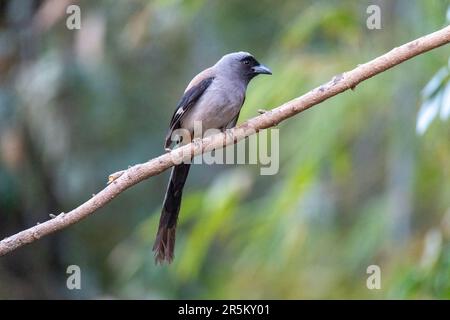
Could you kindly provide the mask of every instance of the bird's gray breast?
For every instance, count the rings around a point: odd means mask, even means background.
[[[181,122],[181,127],[193,131],[195,121],[201,122],[203,132],[211,128],[220,129],[225,127],[238,115],[244,101],[246,86],[245,84],[235,83],[228,81],[224,81],[220,79],[215,79],[203,94],[187,115],[183,119]]]

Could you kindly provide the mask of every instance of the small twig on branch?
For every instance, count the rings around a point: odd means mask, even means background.
[[[353,89],[363,81],[387,70],[409,59],[450,42],[450,25],[440,30],[398,47],[383,55],[367,63],[360,65],[352,70],[336,76],[329,82],[303,95],[247,121],[230,131],[236,139],[226,139],[226,133],[217,134],[192,143],[162,155],[142,164],[135,165],[121,172],[117,177],[113,177],[111,183],[105,188],[80,206],[67,213],[58,215],[52,219],[11,236],[0,241],[0,257],[26,244],[34,242],[42,237],[67,227],[88,216],[105,205],[125,190],[141,181],[158,174],[175,165],[174,159],[187,158],[183,155],[197,155],[223,146],[225,140],[227,145],[239,141],[256,132],[273,126],[325,100],[349,89]]]

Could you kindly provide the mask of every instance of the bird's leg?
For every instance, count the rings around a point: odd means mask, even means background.
[[[224,129],[223,130],[223,131],[226,135],[228,137],[233,137],[233,128],[226,128]]]
[[[202,141],[202,137],[194,137],[191,142],[194,146],[196,148],[201,147],[203,146]]]
[[[234,127],[230,127],[232,128],[225,128],[222,130],[225,134],[224,148],[226,146],[227,141],[233,141],[235,143],[237,141],[233,131]]]

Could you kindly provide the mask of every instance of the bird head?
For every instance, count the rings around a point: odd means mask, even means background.
[[[218,72],[225,74],[231,77],[238,77],[243,80],[248,82],[256,76],[260,74],[266,74],[271,75],[272,73],[270,69],[257,61],[250,53],[246,52],[234,52],[224,56],[216,63],[215,67]]]

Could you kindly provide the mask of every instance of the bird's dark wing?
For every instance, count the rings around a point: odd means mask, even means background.
[[[235,127],[239,117],[240,111],[228,124],[225,128],[226,129],[230,129]]]
[[[230,129],[235,127],[238,120],[240,113],[240,109],[239,111],[235,117],[229,122],[225,128],[226,129]],[[243,102],[242,100],[242,106],[244,103],[246,98],[244,94]]]
[[[172,132],[180,127],[180,123],[185,115],[199,99],[206,90],[210,85],[214,79],[214,77],[209,77],[200,81],[196,84],[192,86],[185,92],[180,101],[174,113],[170,122],[169,130],[166,136],[165,143],[165,148],[169,147],[171,143],[171,138]]]

